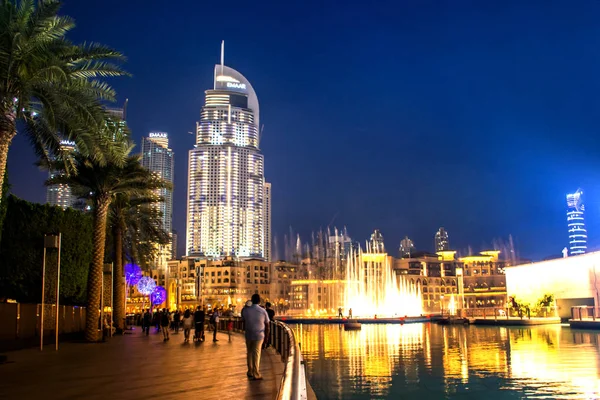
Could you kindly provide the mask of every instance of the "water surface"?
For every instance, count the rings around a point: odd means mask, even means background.
[[[556,325],[526,328],[442,326],[428,323],[399,325],[363,325],[361,331],[344,331],[341,325],[311,325],[293,326],[300,340],[309,380],[319,399],[363,399],[378,398],[401,399],[517,399],[521,398],[550,399],[600,399],[600,332],[578,331]]]

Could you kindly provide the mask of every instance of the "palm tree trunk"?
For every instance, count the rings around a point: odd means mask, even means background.
[[[11,142],[16,135],[15,114],[10,112],[4,114],[0,119],[0,200],[2,199],[3,193],[2,193],[7,163],[8,152]]]
[[[119,221],[114,228],[115,261],[113,274],[114,290],[113,321],[117,332],[121,333],[124,327],[125,311],[125,297],[123,259],[123,231],[122,226]]]
[[[106,224],[108,208],[110,203],[110,198],[106,195],[101,195],[97,200],[93,213],[93,259],[88,278],[88,285],[85,336],[86,341],[91,342],[98,342],[98,333],[100,313],[100,303],[102,287],[104,257],[106,234]]]

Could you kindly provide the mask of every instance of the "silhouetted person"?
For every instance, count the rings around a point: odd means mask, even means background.
[[[147,309],[143,316],[142,325],[143,330],[145,333],[147,337],[149,334],[150,327],[152,323],[152,316],[149,309]]]
[[[174,333],[177,334],[179,330],[181,319],[181,315],[178,309],[173,315],[174,329]]]
[[[170,318],[168,310],[165,307],[162,312],[160,318],[160,324],[162,329],[164,341],[170,340],[169,339],[169,328]]]
[[[189,342],[189,338],[191,329],[194,323],[194,317],[191,313],[189,309],[186,309],[183,316],[184,341],[185,342]]]
[[[265,305],[268,316],[270,321],[274,321],[275,311],[270,307],[272,306],[270,302],[267,302]],[[271,344],[271,339],[269,334],[265,339],[266,345],[264,346],[265,348],[270,346]]]
[[[218,326],[219,321],[220,313],[218,308],[215,308],[212,315],[211,314],[210,322],[213,326],[214,329],[213,334],[213,342],[217,342],[219,340],[216,338]]]
[[[245,333],[247,352],[247,364],[248,368],[247,375],[249,379],[259,380],[263,379],[259,369],[262,343],[269,334],[269,326],[270,320],[266,310],[260,307],[260,297],[257,293],[251,296],[252,306],[248,307],[243,310],[242,316],[245,322]]]
[[[195,336],[198,341],[204,341],[204,329],[205,313],[201,306],[197,306],[197,310],[194,314],[195,332]]]

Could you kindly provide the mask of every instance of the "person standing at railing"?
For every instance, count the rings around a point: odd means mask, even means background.
[[[263,378],[259,371],[262,345],[265,338],[269,336],[269,326],[270,320],[267,311],[260,306],[260,294],[253,294],[251,300],[252,306],[248,307],[243,310],[242,317],[245,322],[245,335],[247,351],[247,365],[248,369],[247,374],[248,378],[252,380],[262,380]]]
[[[270,321],[274,321],[275,313],[275,309],[274,311],[271,307],[271,303],[269,302],[268,301],[265,305],[268,316]],[[265,337],[265,344],[264,348],[266,348],[270,346],[271,344],[270,335],[269,335]]]

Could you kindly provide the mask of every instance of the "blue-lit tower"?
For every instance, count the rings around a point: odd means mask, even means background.
[[[587,249],[587,233],[584,221],[584,213],[585,209],[583,201],[583,191],[579,188],[574,194],[567,194],[567,216],[569,239],[569,254],[572,255],[584,254]]]

